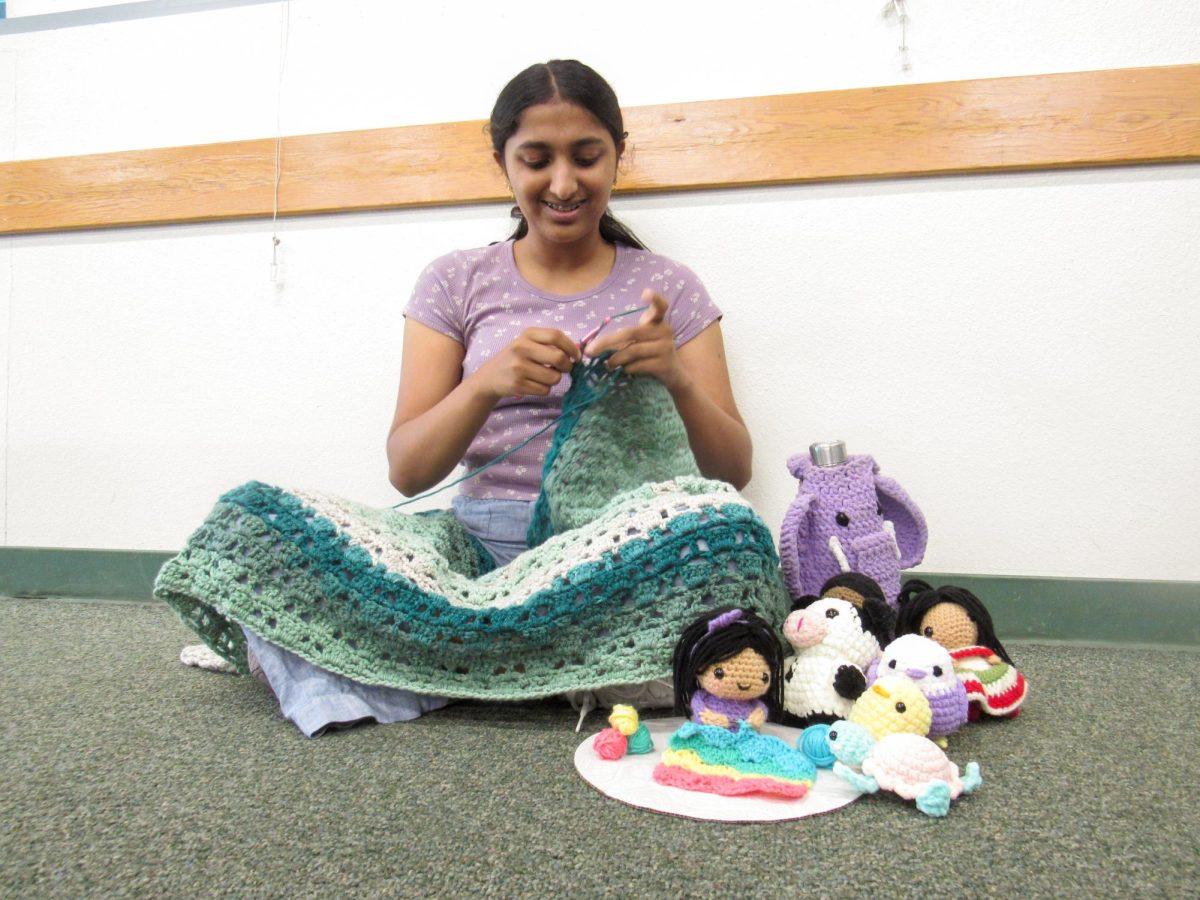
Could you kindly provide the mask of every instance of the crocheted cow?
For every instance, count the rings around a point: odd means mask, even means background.
[[[849,601],[831,596],[807,596],[800,599],[784,622],[783,635],[797,652],[784,662],[784,698],[785,721],[800,727],[822,722],[830,723],[847,717],[854,702],[866,688],[866,669],[880,655],[882,646],[889,641],[895,614],[884,600],[873,597],[866,598],[861,609]]]

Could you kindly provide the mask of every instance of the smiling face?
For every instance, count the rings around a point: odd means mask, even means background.
[[[528,239],[549,244],[575,244],[600,241],[599,222],[608,205],[623,144],[618,148],[605,127],[590,113],[580,106],[557,100],[528,107],[520,115],[519,126],[505,144],[503,154],[494,154],[511,185],[518,205],[529,227]]]
[[[762,656],[751,648],[745,648],[732,657],[709,666],[701,672],[697,679],[701,688],[719,698],[733,700],[755,700],[767,693],[771,683],[770,665]]]

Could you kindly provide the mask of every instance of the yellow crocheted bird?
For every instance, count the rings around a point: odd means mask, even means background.
[[[858,698],[850,712],[848,720],[864,727],[876,741],[889,734],[911,733],[923,736],[928,734],[932,721],[932,711],[928,700],[913,681],[900,676],[886,676],[879,679]]]

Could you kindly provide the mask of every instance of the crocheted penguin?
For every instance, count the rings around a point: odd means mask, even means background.
[[[868,677],[873,683],[876,677],[891,676],[907,677],[916,685],[929,702],[932,713],[932,721],[928,736],[942,747],[946,745],[945,738],[966,723],[968,716],[968,701],[966,688],[955,672],[952,658],[946,649],[931,639],[909,633],[897,638],[885,647],[879,660],[870,667]]]
[[[783,624],[783,635],[797,652],[784,662],[783,704],[786,722],[802,726],[846,718],[854,702],[867,687],[866,671],[871,662],[879,658],[882,646],[888,642],[895,615],[882,596],[864,598],[861,609],[850,601],[836,596],[812,597],[801,597]]]

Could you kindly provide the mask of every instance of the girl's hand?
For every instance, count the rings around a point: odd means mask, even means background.
[[[474,373],[472,379],[494,402],[509,396],[531,395],[546,396],[581,356],[578,347],[564,332],[554,329],[532,327],[525,330],[511,343]]]
[[[701,724],[718,726],[726,729],[730,723],[728,717],[719,713],[713,712],[706,708],[701,711],[700,716]]]
[[[747,723],[756,729],[760,728],[766,720],[766,715],[762,708],[756,707],[749,715],[747,718]]]
[[[660,294],[646,288],[641,299],[651,307],[643,312],[635,326],[614,331],[599,338],[585,348],[585,352],[593,358],[609,350],[615,351],[606,363],[609,370],[621,367],[630,374],[649,374],[656,378],[673,392],[686,383],[688,376],[676,353],[673,328],[665,319],[669,302]]]

